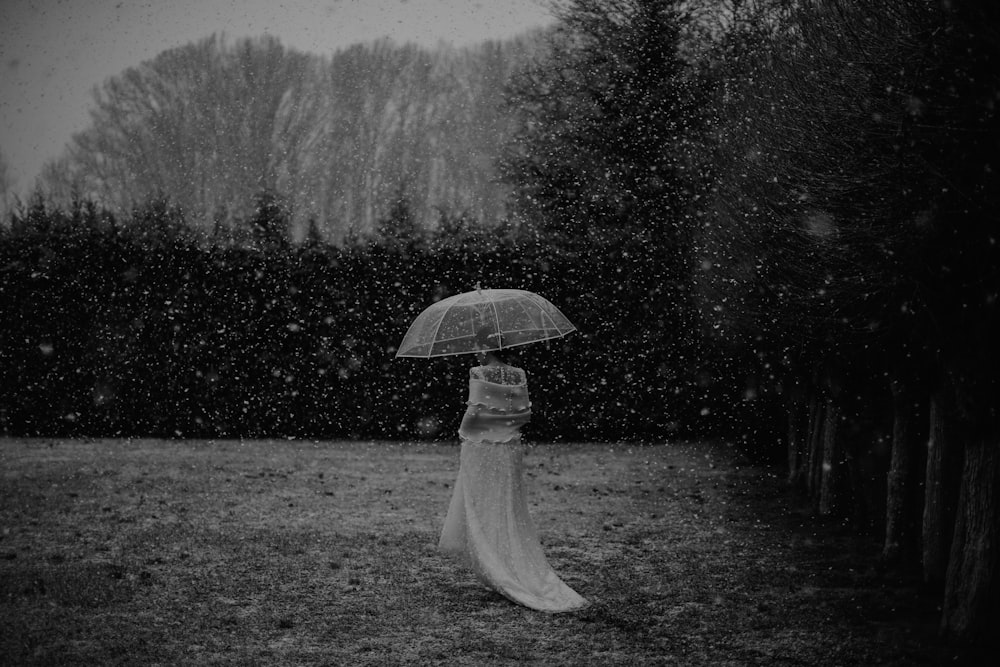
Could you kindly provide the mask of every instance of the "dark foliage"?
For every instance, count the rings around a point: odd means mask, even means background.
[[[38,199],[16,215],[0,244],[0,409],[6,433],[30,435],[116,435],[174,437],[253,437],[452,438],[461,416],[470,357],[429,361],[394,359],[395,346],[419,311],[434,300],[481,285],[533,289],[559,305],[581,330],[567,338],[519,351],[517,362],[529,372],[536,415],[529,432],[536,439],[662,439],[666,433],[718,431],[726,422],[719,407],[734,402],[719,393],[691,344],[680,357],[668,318],[669,288],[659,274],[624,271],[623,265],[654,264],[655,247],[630,234],[607,235],[598,251],[586,253],[503,228],[485,229],[458,217],[433,234],[405,239],[389,232],[412,220],[402,198],[381,226],[388,236],[338,247],[314,240],[302,245],[289,244],[282,232],[285,219],[277,197],[261,194],[246,244],[208,242],[187,228],[181,211],[158,199],[136,210],[125,225],[87,203],[65,212]]]
[[[996,603],[985,602],[1000,570],[993,497],[998,477],[998,320],[996,300],[1000,290],[995,156],[998,139],[997,8],[980,2],[953,3],[810,0],[783,14],[772,35],[751,34],[738,57],[728,59],[719,98],[720,120],[716,188],[695,239],[694,293],[709,330],[757,360],[760,375],[777,383],[787,410],[790,480],[808,493],[819,513],[843,517],[864,528],[879,527],[884,538],[883,562],[892,568],[922,565],[928,582],[946,587],[942,631],[961,640],[988,639],[1000,616]],[[938,555],[950,551],[947,575],[920,550],[935,539]],[[951,472],[965,458],[962,476]]]
[[[502,175],[514,186],[515,205],[539,225],[578,236],[590,230],[632,230],[651,234],[665,252],[679,249],[689,206],[703,181],[700,145],[705,125],[704,110],[707,82],[681,53],[682,32],[692,20],[689,7],[674,0],[573,0],[556,6],[560,21],[548,40],[547,56],[512,79],[509,99],[521,123],[501,162]]]
[[[684,46],[699,13],[696,6],[671,0],[572,0],[554,5],[560,21],[547,38],[545,56],[512,79],[509,100],[521,122],[501,161],[501,174],[513,188],[513,206],[531,231],[527,235],[545,263],[564,263],[564,270],[552,269],[567,288],[561,297],[588,333],[586,342],[573,344],[573,353],[587,355],[592,361],[578,378],[596,394],[591,419],[613,423],[638,419],[663,432],[696,424],[735,427],[761,452],[769,451],[777,439],[764,425],[769,421],[757,400],[756,382],[727,359],[702,345],[689,292],[689,247],[698,201],[708,187],[708,72]],[[709,399],[723,383],[727,388],[725,402]],[[674,408],[678,396],[700,397],[681,401],[682,409]]]

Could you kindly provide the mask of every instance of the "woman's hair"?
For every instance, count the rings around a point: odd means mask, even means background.
[[[493,326],[482,325],[475,331],[475,341],[478,347],[483,350],[495,347],[498,341],[502,346],[502,337]]]

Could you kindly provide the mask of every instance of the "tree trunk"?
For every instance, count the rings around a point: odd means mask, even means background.
[[[924,581],[936,587],[943,586],[947,571],[961,478],[961,451],[949,428],[952,416],[953,399],[950,387],[943,387],[932,394],[929,412],[929,436],[926,469],[924,507],[922,525],[922,560]]]
[[[955,526],[947,574],[942,616],[942,633],[949,639],[967,643],[996,642],[1000,636],[1000,509],[1000,448],[996,443],[978,440],[967,443]]]
[[[845,504],[849,503],[850,511],[855,527],[860,531],[869,531],[871,527],[871,509],[865,486],[859,454],[860,445],[856,440],[844,446]]]
[[[823,402],[815,394],[810,397],[809,410],[809,427],[808,431],[806,484],[809,496],[813,498],[818,497],[820,486],[822,459],[822,437],[825,413]]]
[[[786,405],[788,424],[788,482],[793,489],[800,489],[805,486],[807,457],[806,452],[806,447],[808,443],[808,412],[804,399],[802,385],[795,381],[788,393]]]
[[[838,429],[839,410],[832,397],[826,401],[825,416],[825,423],[823,431],[823,447],[818,510],[821,515],[830,515],[841,509],[842,499],[842,492],[841,485],[843,472],[842,465],[842,449],[839,443]]]
[[[893,407],[893,434],[890,466],[887,477],[886,520],[883,560],[889,564],[901,564],[916,559],[917,530],[919,511],[914,505],[914,495],[919,482],[916,467],[917,456],[915,438],[915,402],[910,388],[904,381],[892,381]]]
[[[787,406],[788,430],[787,438],[788,456],[788,482],[794,488],[798,488],[801,484],[803,480],[802,453],[801,434],[797,424],[798,410],[798,406],[791,404]]]

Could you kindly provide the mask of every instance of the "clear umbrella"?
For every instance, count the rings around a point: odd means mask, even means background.
[[[577,329],[551,302],[529,291],[510,289],[478,289],[473,291],[449,297],[430,306],[419,315],[409,328],[395,356],[427,358],[503,349],[561,337]]]

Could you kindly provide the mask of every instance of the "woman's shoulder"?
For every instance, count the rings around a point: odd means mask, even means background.
[[[470,369],[470,377],[498,384],[517,385],[526,384],[526,375],[525,371],[519,368],[507,365],[484,365],[474,367]]]

